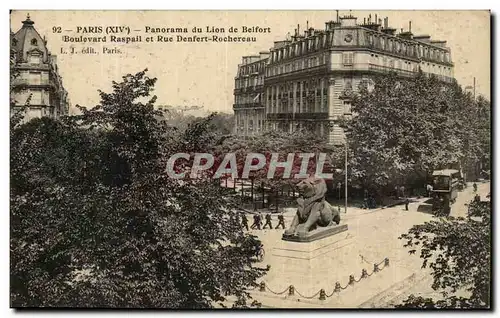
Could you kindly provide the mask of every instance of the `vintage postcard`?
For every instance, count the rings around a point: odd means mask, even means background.
[[[10,307],[209,309],[213,308],[428,309],[491,309],[492,262],[490,183],[491,170],[490,11],[369,11],[341,10],[299,11],[10,11]]]

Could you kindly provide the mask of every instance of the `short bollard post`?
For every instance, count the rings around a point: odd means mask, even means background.
[[[260,285],[260,291],[263,292],[265,291],[265,282],[261,282]]]
[[[289,288],[289,296],[293,296],[294,294],[294,286],[290,285]]]
[[[367,270],[366,269],[362,269],[362,270],[361,278],[365,278],[369,275],[367,275]]]
[[[355,280],[354,279],[354,275],[350,275],[349,278],[349,285],[350,285],[354,284]]]
[[[319,300],[325,300],[326,298],[326,294],[324,289],[321,289],[319,295]]]
[[[379,269],[378,264],[374,264],[374,267],[373,272],[379,272]]]
[[[387,267],[389,266],[389,260],[390,259],[386,258],[384,260],[384,266]]]
[[[339,282],[336,282],[334,290],[334,292],[340,292],[341,290],[341,286]]]

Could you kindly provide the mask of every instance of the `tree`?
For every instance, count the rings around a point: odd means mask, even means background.
[[[406,240],[405,246],[411,248],[409,252],[413,255],[420,247],[420,256],[423,260],[422,268],[431,267],[434,280],[432,286],[433,290],[442,290],[443,299],[436,300],[428,298],[416,297],[412,295],[397,307],[402,308],[490,308],[491,250],[491,202],[486,202],[472,202],[469,206],[468,216],[464,218],[447,217],[413,226],[408,233],[401,235],[400,239]],[[453,294],[459,290],[464,290],[469,293],[469,297],[459,297]]]
[[[441,82],[433,76],[428,77],[421,72],[413,78],[402,78],[394,74],[374,78],[374,88],[370,90],[361,86],[359,92],[352,97],[352,110],[355,116],[343,124],[351,131],[349,141],[352,175],[355,182],[380,194],[385,193],[395,185],[413,185],[421,188],[429,173],[436,169],[458,167],[461,163],[479,151],[474,143],[476,129],[469,124],[470,113],[474,112],[474,105],[455,82],[450,84]]]
[[[288,133],[279,131],[269,131],[262,134],[243,139],[239,137],[228,138],[221,144],[214,149],[214,153],[217,158],[214,170],[218,169],[219,165],[222,161],[223,157],[228,153],[235,153],[237,158],[238,170],[238,176],[242,175],[247,155],[251,153],[263,154],[266,159],[266,164],[252,175],[256,181],[262,182],[273,189],[280,189],[284,186],[292,186],[301,180],[292,177],[300,172],[302,160],[297,154],[304,153],[313,153],[316,155],[323,153],[327,154],[323,172],[330,172],[335,167],[339,165],[343,150],[340,150],[333,146],[327,144],[326,140],[314,134],[302,131],[292,133]],[[267,178],[271,157],[273,153],[278,154],[280,163],[286,161],[289,154],[294,154],[294,158],[290,178],[283,178],[284,172],[284,168],[277,168],[274,176],[271,180]],[[307,173],[312,174],[316,172],[317,157],[310,159],[307,168]],[[257,164],[256,159],[252,164]]]
[[[265,274],[266,269],[255,267],[255,251],[261,244],[242,231],[230,201],[210,180],[181,181],[168,178],[165,172],[167,158],[175,152],[185,150],[190,141],[202,140],[207,123],[203,123],[188,133],[169,127],[153,107],[155,99],[151,94],[156,79],[147,77],[145,71],[132,75],[126,75],[121,82],[113,82],[113,92],[101,92],[101,103],[92,109],[81,108],[82,114],[59,121],[47,118],[37,119],[16,127],[11,141],[11,302],[14,307],[34,306],[60,307],[208,308],[225,301],[228,294],[237,297],[234,306],[245,307],[249,298],[248,287],[256,286],[256,279]]]

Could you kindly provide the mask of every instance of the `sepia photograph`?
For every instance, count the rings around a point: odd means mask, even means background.
[[[10,308],[246,310],[297,309],[492,310],[492,225],[491,182],[492,126],[491,87],[492,13],[488,10],[183,10],[10,10],[10,149],[9,186]]]

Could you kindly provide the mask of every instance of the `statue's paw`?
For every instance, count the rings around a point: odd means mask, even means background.
[[[297,236],[300,237],[305,237],[307,234],[307,232],[303,230],[301,230],[297,232]]]
[[[289,236],[289,235],[293,235],[294,234],[294,230],[290,229],[288,229],[284,231],[284,235]]]
[[[340,222],[340,217],[338,214],[334,216],[333,221],[338,225]]]

